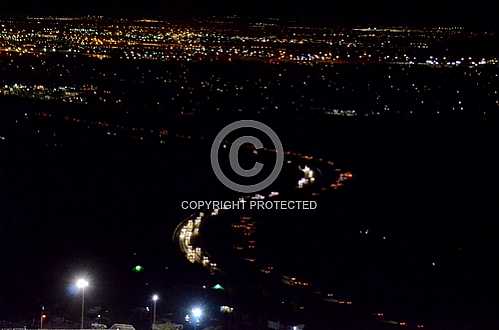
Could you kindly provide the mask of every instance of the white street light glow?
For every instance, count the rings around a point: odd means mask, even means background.
[[[198,307],[194,307],[191,312],[192,316],[197,319],[202,318],[200,317],[204,314],[203,313],[202,309]]]
[[[89,282],[85,279],[83,278],[81,278],[76,281],[76,287],[80,289],[83,289],[89,286]]]

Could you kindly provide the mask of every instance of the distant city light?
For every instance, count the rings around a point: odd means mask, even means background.
[[[233,313],[234,309],[233,307],[222,305],[224,306],[220,306],[220,312],[227,314]]]
[[[152,300],[155,302],[159,300],[159,296],[156,294],[155,293],[152,297]]]

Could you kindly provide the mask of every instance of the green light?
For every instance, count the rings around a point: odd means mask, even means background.
[[[137,266],[133,267],[133,271],[137,273],[143,272],[144,271],[144,267],[140,265],[135,265]]]
[[[214,290],[224,290],[224,287],[219,284],[217,284],[211,288]]]

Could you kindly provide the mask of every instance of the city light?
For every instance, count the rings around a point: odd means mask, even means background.
[[[155,293],[152,297],[152,300],[155,302],[159,300],[159,296],[156,294]]]

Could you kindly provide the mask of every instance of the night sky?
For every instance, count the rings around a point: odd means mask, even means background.
[[[391,24],[400,23],[413,24],[436,23],[452,23],[483,27],[497,27],[496,15],[499,10],[497,1],[486,0],[462,2],[447,0],[432,1],[428,0],[406,2],[393,0],[371,1],[327,1],[321,0],[305,1],[297,0],[285,1],[281,0],[275,1],[258,0],[254,1],[240,1],[218,0],[211,1],[179,0],[163,0],[127,1],[109,0],[102,1],[94,0],[77,0],[73,1],[51,0],[45,1],[27,0],[15,1],[7,0],[0,3],[0,10],[3,15],[74,15],[93,14],[115,16],[150,16],[183,17],[214,15],[271,16],[304,20],[312,20],[334,24],[339,23],[374,23]]]

